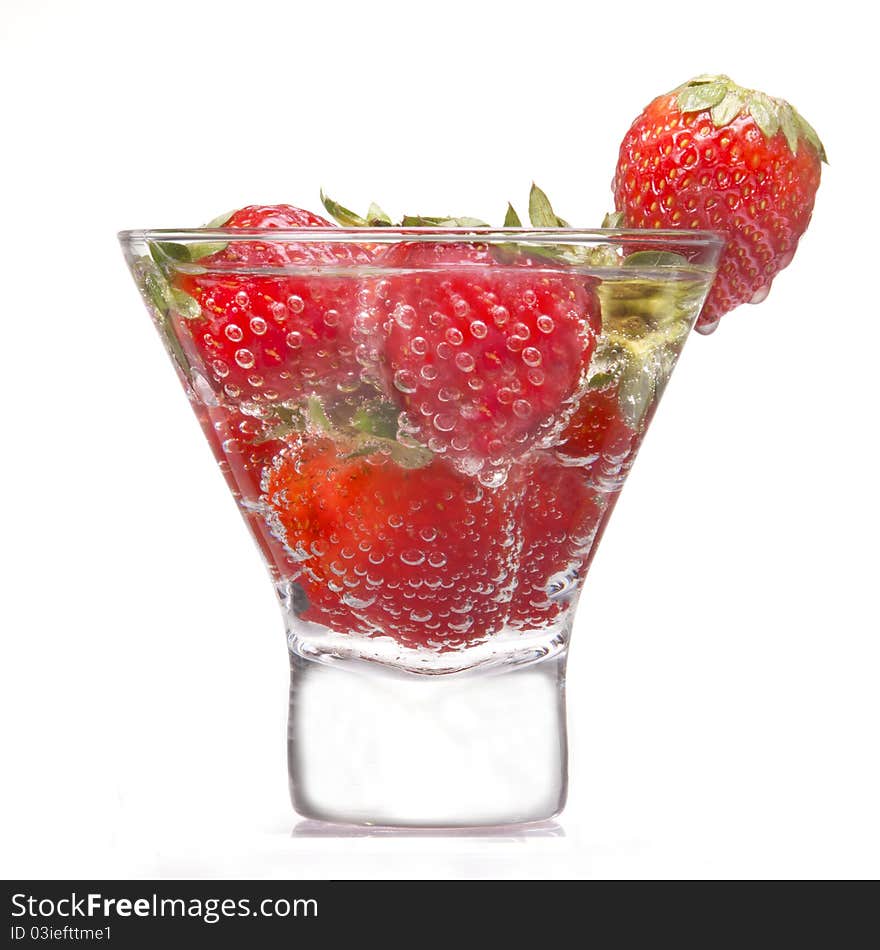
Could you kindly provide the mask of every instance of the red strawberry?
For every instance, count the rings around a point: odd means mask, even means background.
[[[328,438],[294,444],[268,472],[265,499],[269,523],[301,570],[294,578],[308,603],[299,616],[339,631],[390,635],[404,644],[455,648],[486,637],[503,627],[512,582],[511,566],[515,555],[510,496],[493,494],[465,479],[440,458],[417,469],[405,469],[382,455],[340,457],[338,446]]]
[[[590,483],[600,488],[616,488],[620,486],[628,471],[637,448],[637,432],[626,423],[621,410],[617,386],[610,385],[602,388],[588,390],[582,398],[575,413],[561,435],[555,451],[565,463],[586,466]]]
[[[228,243],[223,249],[198,260],[207,273],[177,275],[176,286],[198,302],[200,314],[176,314],[181,342],[191,362],[211,378],[217,390],[235,405],[248,402],[266,405],[300,397],[308,393],[345,391],[358,385],[360,368],[355,358],[351,329],[358,284],[357,276],[243,274],[230,272],[233,267],[342,266],[369,262],[367,251],[344,244],[260,240]],[[225,229],[333,227],[326,219],[295,207],[285,206],[249,206],[237,211],[224,225]]]
[[[500,485],[511,462],[559,428],[572,406],[594,347],[599,313],[586,278],[556,267],[504,265],[484,245],[404,242],[390,247],[379,261],[383,267],[405,270],[376,282],[377,307],[388,333],[380,368],[387,389],[407,413],[406,430],[465,473],[478,476],[485,485]]]
[[[718,274],[696,325],[703,332],[711,332],[724,314],[742,303],[763,301],[776,274],[790,263],[810,220],[825,152],[813,128],[786,102],[735,85],[727,76],[701,76],[652,101],[634,122],[621,144],[613,187],[617,210],[623,214],[623,224],[630,227],[708,229],[724,233],[728,243],[721,259]]]
[[[253,503],[259,502],[261,481],[264,470],[285,447],[287,443],[279,436],[284,427],[278,419],[268,422],[242,412],[236,407],[204,404],[196,411],[213,451],[234,495],[238,499]]]
[[[510,607],[510,625],[516,628],[532,629],[546,625],[557,619],[577,593],[607,504],[606,499],[592,489],[582,468],[563,466],[546,453],[540,453],[529,467],[520,474],[526,485],[519,515],[522,533],[522,544],[516,587]]]

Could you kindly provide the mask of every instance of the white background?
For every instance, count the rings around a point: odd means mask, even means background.
[[[3,620],[0,873],[5,876],[506,877],[877,876],[880,872],[877,592],[877,433],[876,150],[869,30],[854,2],[790,20],[767,2],[734,4],[443,3],[87,2],[5,0],[0,13],[0,79],[4,90],[2,208]],[[287,201],[317,208],[319,185],[361,210],[374,198],[391,212],[466,213],[499,220],[509,197],[522,205],[534,177],[569,221],[591,227],[607,211],[617,143],[640,108],[655,95],[707,70],[791,99],[821,133],[830,156],[809,235],[764,304],[728,316],[715,336],[690,341],[594,566],[582,605],[570,662],[571,796],[567,810],[543,835],[349,837],[301,823],[288,804],[284,752],[287,673],[283,632],[270,585],[123,265],[114,234],[123,227],[196,225],[242,203]]]

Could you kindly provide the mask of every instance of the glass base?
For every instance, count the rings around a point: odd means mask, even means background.
[[[567,761],[564,693],[565,653],[531,664],[436,676],[397,673],[372,665],[315,662],[291,653],[289,764],[291,794],[295,810],[305,817],[352,824],[417,827],[460,827],[541,821],[559,813],[566,799]]]

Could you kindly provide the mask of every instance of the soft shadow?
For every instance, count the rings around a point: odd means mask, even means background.
[[[342,824],[305,819],[293,828],[291,836],[295,838],[380,838],[488,838],[500,840],[519,840],[531,838],[565,838],[565,830],[560,824],[552,820],[524,824],[454,828],[366,826]]]

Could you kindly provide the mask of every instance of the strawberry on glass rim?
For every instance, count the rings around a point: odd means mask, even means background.
[[[821,175],[821,163],[827,161],[824,148],[812,126],[786,101],[737,85],[726,75],[702,75],[653,100],[634,121],[622,142],[612,185],[617,213],[612,222],[622,227],[706,229],[724,234],[727,242],[717,276],[695,327],[702,333],[712,332],[726,313],[743,303],[759,303],[765,298],[776,275],[790,263],[810,220]]]

